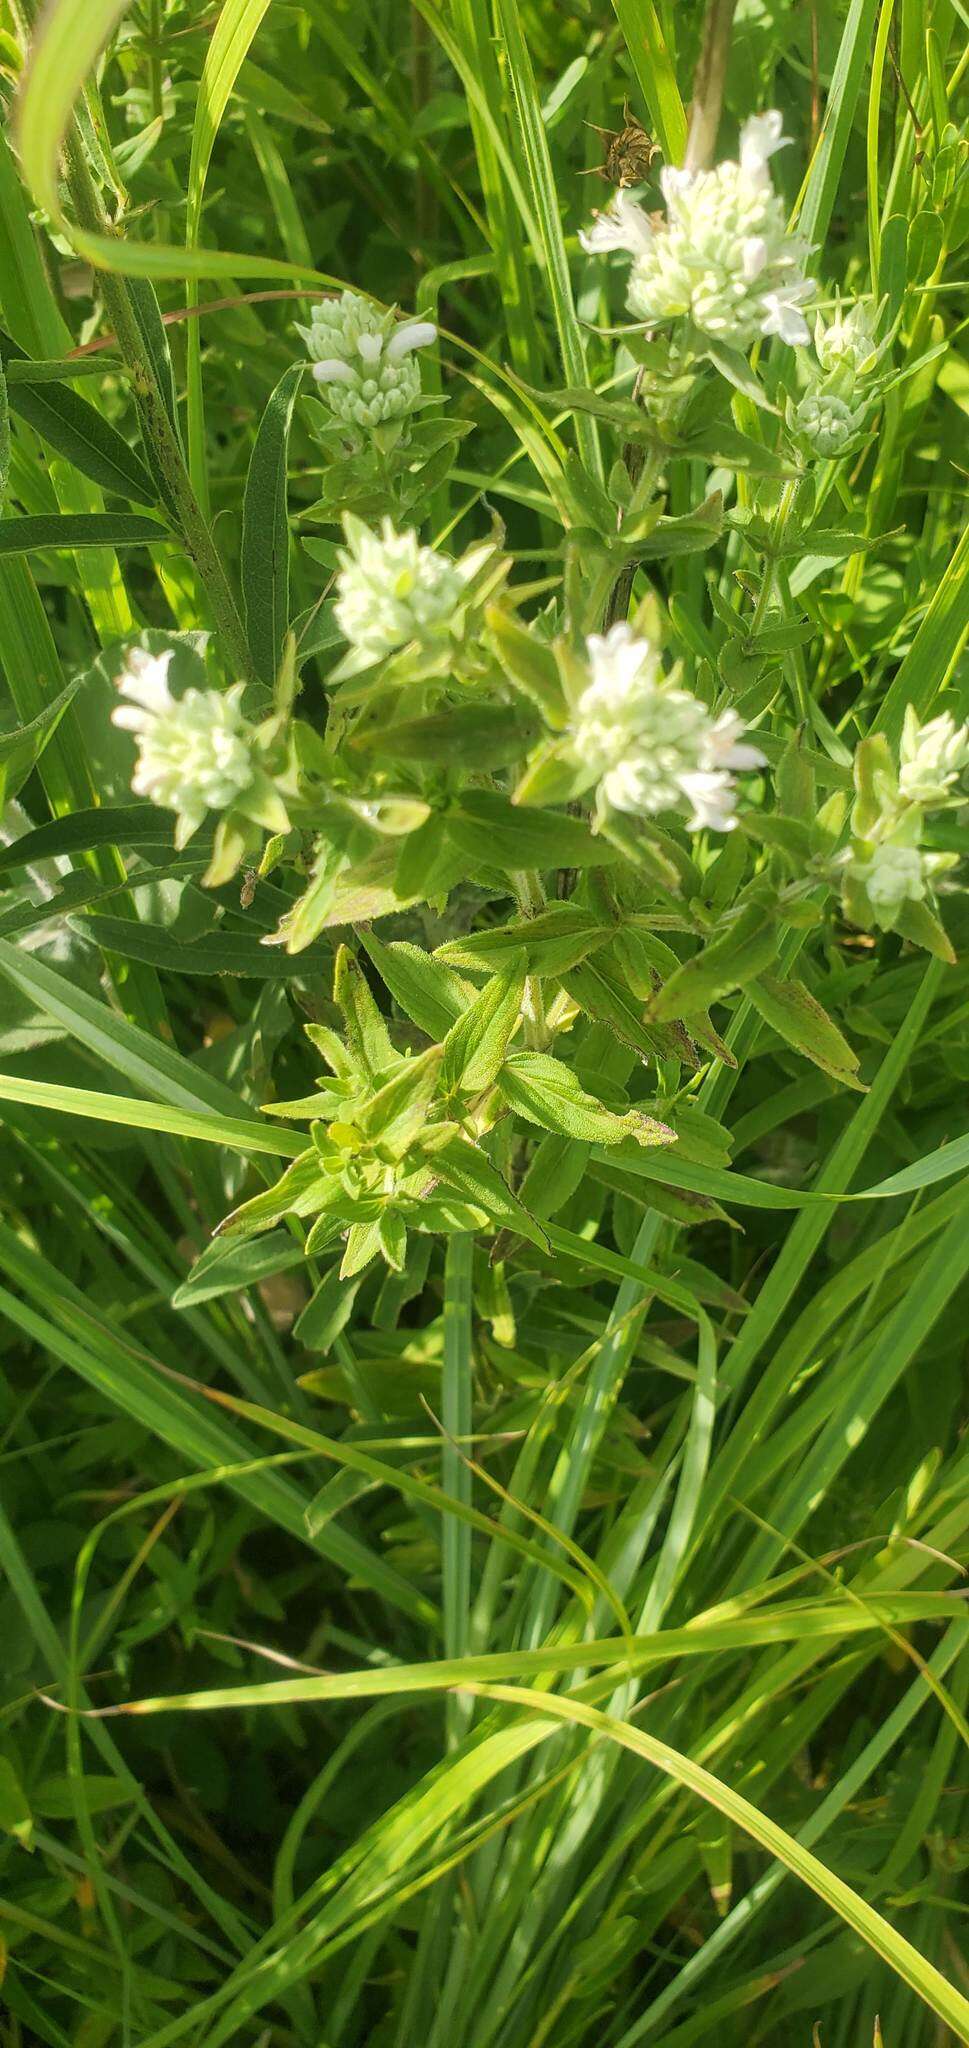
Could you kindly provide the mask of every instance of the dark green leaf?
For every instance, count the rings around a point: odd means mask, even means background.
[[[9,389],[10,410],[28,423],[37,434],[75,467],[107,491],[146,503],[154,502],[156,494],[148,470],[115,427],[101,415],[95,407],[64,384],[56,382],[35,383],[12,377]],[[29,359],[17,343],[0,330],[0,358],[4,362],[28,363]],[[60,365],[63,377],[71,375],[71,364]]]
[[[121,547],[156,544],[169,541],[171,537],[167,529],[154,519],[134,514],[53,514],[0,519],[0,555],[21,555],[53,548],[72,550],[97,547]]]
[[[241,575],[247,632],[256,668],[263,681],[271,685],[275,680],[288,623],[290,542],[287,506],[287,473],[289,436],[294,406],[306,365],[298,362],[285,371],[269,399],[260,422],[249,465],[243,503]]]
[[[514,806],[499,793],[469,791],[461,798],[461,806],[447,813],[448,830],[453,840],[471,860],[483,862],[487,867],[505,869],[598,866],[613,863],[619,856],[609,843],[593,834],[587,825],[566,813],[536,811]]]

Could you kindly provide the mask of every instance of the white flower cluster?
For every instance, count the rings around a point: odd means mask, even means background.
[[[745,350],[760,336],[776,335],[789,344],[806,343],[810,334],[801,308],[815,288],[803,273],[810,248],[804,237],[788,232],[782,199],[773,191],[768,159],[785,144],[780,113],[773,111],[749,119],[741,129],[739,161],[727,161],[707,172],[691,172],[665,166],[660,179],[668,217],[658,223],[621,189],[610,207],[580,239],[588,252],[625,248],[633,258],[627,297],[629,312],[647,324],[686,317],[703,333]]]
[[[905,901],[924,901],[927,892],[928,878],[926,865],[927,857],[917,845],[889,842],[875,846],[868,858],[853,859],[849,871],[863,886],[873,910],[875,924],[888,930]]]
[[[396,531],[387,517],[377,534],[352,515],[344,515],[347,546],[340,551],[334,617],[356,656],[374,664],[414,641],[426,649],[447,636],[465,589],[465,575],[462,565],[420,543],[414,530]]]
[[[238,684],[225,693],[189,689],[179,698],[172,697],[167,679],[173,651],[154,656],[139,647],[130,648],[117,687],[126,701],[112,713],[113,724],[135,735],[139,756],[132,779],[133,792],[177,813],[176,847],[183,848],[210,811],[226,812],[250,786],[255,772],[251,749],[251,731],[239,708],[245,685]]]
[[[312,374],[330,411],[341,423],[369,429],[412,413],[420,397],[420,374],[414,352],[436,340],[436,327],[428,321],[397,322],[393,310],[381,314],[369,299],[346,290],[338,299],[325,300],[314,308],[309,327],[297,326],[313,361]]]
[[[923,904],[930,895],[933,878],[954,865],[956,855],[928,850],[921,845],[925,813],[966,801],[965,793],[959,786],[969,767],[969,723],[958,726],[947,711],[922,726],[912,706],[906,708],[896,776],[884,741],[866,742],[857,751],[855,777],[858,795],[853,818],[853,841],[844,859],[846,872],[845,907],[854,922],[866,922],[865,912],[877,927],[891,930],[907,903]],[[874,766],[863,769],[860,765],[864,752],[874,756]]]
[[[476,608],[503,578],[504,570],[492,540],[476,543],[456,560],[420,543],[414,530],[397,531],[387,517],[375,533],[353,514],[345,513],[343,522],[347,545],[340,551],[334,614],[350,650],[334,673],[338,681],[410,648],[428,664],[439,664],[467,637],[467,625]]]
[[[955,785],[969,767],[969,723],[957,727],[950,713],[943,713],[922,727],[913,708],[910,704],[906,711],[900,747],[899,790],[907,802],[926,808],[940,806],[951,799]]]
[[[689,829],[732,830],[736,792],[731,770],[759,767],[765,758],[754,746],[739,744],[743,727],[731,710],[714,719],[697,697],[666,682],[657,652],[648,641],[636,637],[628,623],[618,623],[605,636],[591,635],[586,645],[590,679],[578,699],[571,733],[571,752],[579,768],[598,784],[599,809],[651,815],[668,810],[687,810]]]

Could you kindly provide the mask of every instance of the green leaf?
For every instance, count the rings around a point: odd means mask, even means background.
[[[523,956],[528,973],[543,975],[561,975],[611,938],[613,932],[582,907],[569,903],[552,903],[531,918],[520,919],[502,926],[493,926],[446,943],[438,949],[434,959],[473,969],[506,965],[518,955]]]
[[[399,1008],[433,1040],[443,1040],[474,995],[475,991],[437,957],[428,955],[409,942],[399,940],[385,945],[372,932],[361,931],[360,941]]]
[[[16,795],[42,755],[68,707],[80,689],[82,678],[69,683],[35,718],[25,725],[0,733],[0,805]],[[0,855],[10,854],[12,847],[0,848]]]
[[[255,666],[263,681],[271,686],[275,681],[289,620],[289,566],[290,540],[287,506],[287,471],[289,436],[294,406],[307,365],[297,362],[284,373],[269,399],[259,425],[248,468],[243,503],[241,577],[247,632]]]
[[[176,1288],[171,1298],[171,1307],[181,1310],[258,1283],[262,1279],[305,1263],[303,1246],[286,1231],[277,1231],[263,1238],[229,1246],[217,1241],[207,1246],[194,1263],[187,1279]]]
[[[33,428],[38,435],[83,474],[108,491],[146,503],[154,503],[155,491],[147,469],[119,432],[90,403],[57,382],[32,383],[11,376],[8,387],[11,411]],[[0,329],[0,359],[5,365],[31,364],[28,356],[11,337]],[[55,366],[63,379],[77,373],[78,367],[67,362]]]
[[[329,969],[333,957],[330,945],[318,941],[295,955],[263,944],[260,939],[238,931],[212,930],[188,940],[164,926],[96,914],[72,919],[76,929],[85,933],[107,952],[186,975],[231,975],[255,980],[278,981],[305,978]]]
[[[510,1040],[519,1022],[525,986],[525,968],[513,965],[493,976],[483,990],[450,1029],[444,1041],[440,1080],[445,1098],[457,1091],[473,1096],[490,1087],[498,1075]]]
[[[880,0],[851,0],[834,65],[823,118],[814,155],[803,184],[797,224],[813,246],[823,243],[826,238],[870,54]]]
[[[674,64],[665,38],[660,11],[653,0],[613,0],[613,5],[648,112],[667,163],[678,166],[683,162],[687,138],[687,119],[677,84]]]
[[[525,25],[518,0],[495,0],[494,21],[504,51],[518,125],[520,149],[526,165],[544,256],[545,283],[557,333],[560,355],[566,377],[579,385],[587,381],[585,334],[576,312],[563,228],[560,204]],[[579,452],[586,467],[595,477],[603,474],[597,430],[592,422],[579,421],[577,435]]]
[[[336,956],[333,990],[334,1000],[343,1014],[348,1044],[354,1056],[371,1078],[396,1063],[398,1057],[391,1042],[386,1026],[363,972],[347,947],[341,946]]]
[[[427,1119],[428,1106],[437,1088],[442,1057],[441,1047],[434,1045],[414,1059],[398,1060],[391,1075],[356,1115],[354,1120],[367,1137],[384,1143],[391,1142],[399,1149],[416,1137]]]
[[[40,861],[110,845],[174,852],[174,821],[172,815],[144,803],[121,808],[99,807],[78,811],[55,819],[26,833],[0,848],[0,872],[33,865]],[[22,732],[29,732],[49,717],[59,700],[55,700]]]
[[[833,1021],[800,980],[761,976],[746,983],[748,996],[757,1011],[779,1036],[843,1085],[864,1090],[857,1078],[858,1058]]]
[[[346,1248],[340,1268],[340,1280],[350,1279],[359,1274],[381,1253],[383,1247],[380,1220],[352,1224],[347,1233]]]
[[[444,1147],[434,1153],[431,1164],[440,1181],[465,1201],[480,1206],[496,1226],[511,1228],[540,1248],[547,1248],[544,1234],[509,1188],[503,1178],[483,1151],[465,1138],[454,1137]]]
[[[609,842],[595,836],[582,821],[565,813],[540,812],[514,807],[504,796],[486,791],[467,791],[458,807],[446,814],[449,833],[457,846],[474,861],[503,869],[603,866],[614,862],[619,856]]]
[[[271,1188],[263,1190],[235,1208],[218,1227],[216,1238],[228,1238],[263,1230],[268,1226],[278,1224],[289,1214],[304,1216],[315,1213],[334,1186],[324,1180],[318,1154],[314,1146],[305,1149],[305,1142],[301,1137],[299,1154]]]
[[[0,555],[22,555],[53,548],[71,550],[101,547],[123,547],[170,542],[170,532],[157,521],[142,514],[51,514],[0,519]]]
[[[642,1145],[675,1143],[675,1133],[659,1121],[634,1109],[618,1116],[585,1091],[572,1071],[560,1061],[546,1054],[524,1052],[511,1054],[503,1068],[498,1082],[501,1095],[513,1110],[551,1133],[585,1142],[612,1145],[629,1136]]]
[[[386,1209],[381,1215],[377,1224],[379,1247],[385,1261],[394,1273],[401,1274],[405,1270],[407,1251],[407,1228],[400,1215]]]
[[[899,742],[907,706],[912,703],[921,721],[931,716],[933,704],[969,634],[969,526],[965,526],[943,574],[934,584],[929,604],[877,712],[874,728],[884,733],[893,746]]]
[[[704,352],[723,377],[750,402],[761,410],[774,414],[777,409],[768,399],[745,356],[738,351],[707,336],[704,340]]]
[[[479,770],[497,769],[517,760],[538,737],[541,729],[538,720],[517,707],[499,704],[466,706],[450,704],[447,709],[421,718],[369,728],[358,735],[351,732],[348,742],[353,751],[379,755],[383,760],[392,759],[460,764]]]
[[[8,487],[11,451],[10,426],[10,416],[7,379],[2,365],[0,365],[0,512],[5,504]]]
[[[52,1775],[41,1780],[36,1789],[34,1802],[37,1813],[45,1818],[61,1820],[73,1820],[76,1808],[76,1794],[70,1776],[65,1773]],[[83,1801],[90,1814],[109,1812],[132,1802],[131,1788],[120,1778],[99,1773],[85,1772],[83,1782]]]
[[[486,608],[485,617],[489,640],[509,681],[538,708],[554,730],[565,723],[566,708],[561,679],[553,648],[519,620],[514,613],[497,604]]]
[[[563,985],[585,1014],[607,1024],[624,1043],[632,1047],[641,1058],[648,1059],[676,1054],[676,1046],[665,1025],[644,1021],[642,1002],[633,997],[613,962],[602,956],[594,960],[586,960],[561,976]]]
[[[743,985],[775,962],[779,944],[773,907],[755,901],[744,905],[732,918],[726,930],[686,963],[681,965],[651,1002],[650,1014],[656,1018],[689,1017],[693,1011],[702,1011],[736,987]]]
[[[277,1157],[305,1152],[305,1136],[210,1109],[193,1110],[149,1102],[137,1098],[0,1074],[0,1100],[38,1107],[61,1114],[74,1115],[119,1126],[123,1129],[152,1131],[226,1145],[248,1155],[267,1153]]]

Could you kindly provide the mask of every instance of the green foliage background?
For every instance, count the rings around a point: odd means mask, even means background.
[[[175,852],[169,818],[130,797],[131,747],[108,718],[121,649],[135,634],[209,631],[224,679],[271,673],[283,599],[301,642],[300,717],[321,727],[339,640],[326,604],[340,495],[303,402],[274,435],[306,293],[346,285],[439,322],[446,415],[465,430],[414,488],[413,517],[457,551],[502,519],[524,615],[560,595],[563,539],[596,516],[621,439],[614,418],[533,396],[609,382],[620,306],[614,277],[575,240],[604,188],[592,173],[627,98],[673,161],[681,155],[705,12],[692,0],[494,0],[51,1],[34,56],[34,0],[0,0],[0,65],[11,124],[0,148],[2,726],[0,1434],[0,1920],[4,2048],[254,2044],[306,2048],[681,2048],[699,2042],[903,2048],[969,2039],[966,1948],[969,1469],[964,1430],[969,1046],[965,896],[944,899],[954,964],[838,921],[780,936],[777,975],[796,970],[841,1037],[797,1049],[774,998],[729,976],[695,1077],[661,1054],[645,1097],[629,1083],[646,1007],[577,979],[581,1068],[615,1109],[676,1103],[677,1146],[647,1150],[518,1126],[505,1168],[547,1231],[430,1239],[400,1274],[310,1259],[286,1222],[242,1245],[210,1233],[306,1142],[260,1110],[313,1088],[305,1021],[339,1028],[332,955],[347,940],[399,1052],[440,1038],[418,962],[440,945],[470,973],[521,908],[475,853],[449,898],[379,918],[342,901],[303,953],[260,944],[293,905],[292,876],[202,888],[210,845]],[[747,113],[777,104],[795,141],[777,175],[814,244],[823,291],[869,292],[898,316],[896,387],[833,487],[844,546],[779,576],[780,662],[739,630],[768,570],[738,533],[752,479],[716,465],[734,523],[650,571],[691,680],[719,663],[793,785],[792,731],[824,797],[849,787],[851,748],[872,728],[897,738],[906,704],[967,716],[965,9],[954,0],[740,0],[726,70],[722,149]],[[726,910],[760,847],[738,832],[698,878],[707,911]],[[672,468],[667,513],[695,510],[714,466],[704,453]],[[725,389],[725,419],[766,446],[750,394]],[[950,851],[966,852],[964,810],[945,826]]]

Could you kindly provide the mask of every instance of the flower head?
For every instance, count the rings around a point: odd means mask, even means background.
[[[731,830],[736,796],[731,770],[760,766],[764,758],[755,747],[738,744],[743,726],[732,711],[714,720],[698,698],[665,682],[657,652],[648,641],[636,637],[626,622],[613,626],[606,636],[591,635],[587,643],[590,680],[578,699],[572,731],[571,751],[590,781],[597,781],[599,809],[648,814],[687,808],[689,829]]]
[[[823,386],[819,386],[805,394],[793,411],[792,422],[795,429],[819,456],[830,459],[844,453],[851,445],[864,423],[868,408],[866,400],[854,406]]]
[[[349,514],[344,521],[348,546],[341,550],[334,615],[361,666],[375,663],[415,640],[425,650],[446,639],[466,588],[467,567],[419,543],[414,530],[396,532],[390,520],[385,518],[378,534]]]
[[[768,158],[785,143],[779,114],[773,111],[751,118],[741,130],[739,162],[727,161],[710,171],[693,173],[667,166],[660,177],[668,217],[656,225],[626,193],[619,192],[610,209],[581,240],[588,251],[624,248],[633,256],[626,306],[644,323],[687,317],[699,331],[744,349],[758,337],[775,334],[790,344],[806,342],[810,336],[801,307],[814,288],[802,273],[809,249],[804,238],[787,232],[782,201],[773,191]]]
[[[189,689],[179,698],[172,697],[167,680],[172,651],[155,656],[136,646],[129,650],[117,687],[126,701],[112,713],[113,724],[135,735],[139,757],[132,779],[132,791],[177,812],[176,846],[183,848],[209,811],[227,811],[253,781],[255,771],[251,751],[251,731],[241,713],[242,683],[225,692]]]
[[[816,318],[814,336],[816,353],[822,369],[828,373],[846,369],[855,375],[864,374],[873,368],[880,351],[872,329],[870,311],[863,301],[856,301],[846,310],[839,305],[835,318],[826,326],[820,314]]]
[[[922,901],[926,894],[925,857],[919,847],[889,841],[874,847],[869,857],[853,861],[850,872],[862,883],[874,911],[876,922],[886,929],[905,901]]]
[[[343,423],[368,428],[408,416],[420,399],[420,374],[414,352],[436,340],[437,329],[429,322],[415,321],[397,324],[393,311],[380,314],[369,299],[347,290],[338,299],[325,300],[314,308],[309,327],[298,326],[313,360],[313,376],[330,411]]]
[[[909,705],[906,711],[900,747],[899,788],[902,796],[910,802],[926,808],[946,803],[952,789],[969,766],[969,724],[956,725],[950,713],[944,713],[924,725],[920,725],[913,707]]]

